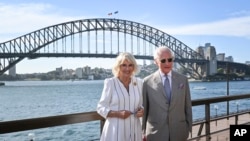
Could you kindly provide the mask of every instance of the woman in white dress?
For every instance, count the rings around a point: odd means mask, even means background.
[[[104,82],[104,86],[101,97],[97,105],[97,111],[100,115],[106,119],[102,132],[101,136],[100,141],[142,141],[142,132],[140,118],[143,116],[144,110],[142,106],[142,79],[135,77],[135,75],[138,71],[138,66],[134,57],[132,54],[125,52],[117,56],[115,63],[112,70],[114,77],[105,79]]]

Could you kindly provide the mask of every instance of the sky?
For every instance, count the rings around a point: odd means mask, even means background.
[[[21,0],[0,0],[0,43],[7,41],[39,29],[52,25],[81,19],[104,18],[114,18],[132,21],[148,25],[158,29],[178,39],[188,46],[195,50],[199,45],[204,46],[207,42],[216,48],[216,53],[225,53],[225,56],[232,56],[235,62],[244,63],[250,60],[249,56],[250,50],[250,0],[135,0],[87,0]],[[96,67],[111,68],[115,59],[101,58],[40,58],[31,60],[25,59],[20,62],[16,65],[17,74],[32,73],[44,73],[55,70],[55,68],[62,67],[65,69],[75,69],[79,67],[89,66],[93,68]],[[114,14],[110,17],[107,13],[118,11],[118,14]]]

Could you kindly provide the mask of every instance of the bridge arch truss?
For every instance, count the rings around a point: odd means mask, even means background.
[[[93,57],[114,58],[121,52],[125,51],[130,52],[138,59],[153,60],[153,51],[156,47],[163,46],[169,47],[175,53],[175,62],[177,62],[183,67],[188,67],[196,77],[201,77],[203,72],[200,71],[198,65],[203,65],[207,63],[204,57],[174,37],[162,31],[150,26],[136,22],[121,19],[103,18],[96,19],[87,19],[72,21],[46,27],[13,39],[0,44],[0,75],[1,75],[13,66],[25,58],[35,59],[41,57]],[[148,43],[148,47],[146,47]]]

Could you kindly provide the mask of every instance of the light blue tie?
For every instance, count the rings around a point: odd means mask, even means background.
[[[164,86],[165,89],[168,102],[170,103],[171,99],[171,92],[170,83],[167,75],[165,75],[165,79]]]

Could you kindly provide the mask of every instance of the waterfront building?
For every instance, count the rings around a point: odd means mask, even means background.
[[[88,75],[88,80],[94,80],[94,75]]]
[[[80,79],[83,78],[83,68],[76,68],[75,73],[76,77]]]
[[[87,66],[85,66],[84,69],[83,69],[86,74],[89,75],[91,71],[91,67]]]
[[[70,69],[64,69],[63,71],[62,78],[67,78],[65,79],[70,78],[74,75],[74,70]]]
[[[57,68],[56,69],[56,73],[60,74],[60,76],[63,72],[63,68],[61,67]]]

